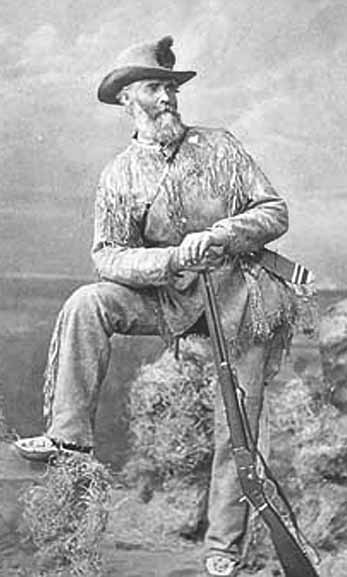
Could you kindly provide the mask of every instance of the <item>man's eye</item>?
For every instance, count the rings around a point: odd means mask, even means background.
[[[179,92],[179,88],[176,84],[172,84],[162,85],[163,84],[153,82],[147,85],[147,90],[151,93],[155,93],[159,91],[162,86],[163,86],[166,91],[173,93],[177,93]]]
[[[169,90],[174,93],[178,93],[179,92],[179,88],[178,86],[174,84],[170,84],[167,88]]]
[[[152,92],[156,92],[158,89],[160,85],[157,83],[152,83],[148,85],[148,89]]]

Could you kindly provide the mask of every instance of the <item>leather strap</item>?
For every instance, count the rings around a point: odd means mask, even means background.
[[[250,260],[259,264],[265,269],[275,275],[286,281],[296,285],[305,285],[310,283],[314,280],[313,273],[302,265],[291,260],[276,252],[264,248],[263,250],[250,256]]]

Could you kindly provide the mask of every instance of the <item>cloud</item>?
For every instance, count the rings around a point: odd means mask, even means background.
[[[7,28],[1,27],[0,30],[0,44],[1,48],[4,48],[8,44],[10,36],[9,31],[5,29]]]
[[[27,61],[35,64],[47,56],[51,58],[53,54],[59,51],[60,46],[59,45],[58,33],[55,27],[51,24],[46,24],[40,26],[23,41],[23,52]]]

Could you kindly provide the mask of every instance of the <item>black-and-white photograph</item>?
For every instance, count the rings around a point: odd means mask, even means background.
[[[347,255],[346,157],[347,3],[342,0],[98,0],[1,0],[0,43],[1,47],[0,326],[0,577],[345,577],[347,569]]]

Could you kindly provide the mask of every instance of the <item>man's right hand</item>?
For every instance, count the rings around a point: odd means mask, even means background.
[[[181,244],[173,249],[171,263],[171,271],[176,272],[187,270],[198,271],[218,266],[223,259],[225,246],[228,239],[224,234],[220,234],[219,230],[217,235],[215,231],[206,230],[206,231],[188,234],[183,240]]]
[[[194,264],[190,265],[189,268],[190,271],[199,272],[203,270],[216,268],[221,265],[225,258],[225,252],[224,247],[218,246],[213,246],[208,249],[200,260]]]

